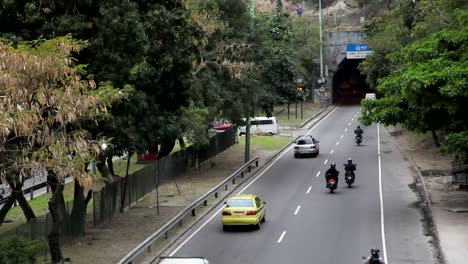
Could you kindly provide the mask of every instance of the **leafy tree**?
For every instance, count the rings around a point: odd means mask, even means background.
[[[443,150],[454,152],[465,159],[468,158],[467,138],[468,122],[464,105],[468,98],[467,82],[468,70],[468,63],[466,55],[468,51],[468,11],[457,11],[450,27],[431,34],[427,37],[413,42],[400,50],[392,53],[387,58],[396,70],[385,77],[380,79],[377,88],[384,98],[377,100],[365,100],[362,121],[366,124],[373,122],[381,122],[387,125],[401,124],[411,130],[421,132],[431,131],[437,144],[439,143],[436,131],[441,131],[447,138]]]
[[[83,120],[92,121],[107,117],[107,107],[121,96],[111,90],[102,88],[97,91],[94,81],[81,79],[80,75],[81,67],[74,67],[71,53],[78,53],[85,43],[72,40],[69,36],[45,41],[40,40],[29,43],[19,43],[17,48],[0,43],[0,52],[3,62],[0,66],[0,90],[4,97],[0,100],[1,162],[0,173],[16,191],[14,184],[34,170],[48,171],[47,179],[53,193],[49,203],[49,208],[53,221],[53,227],[49,235],[49,246],[53,264],[62,261],[63,257],[58,243],[61,224],[68,219],[63,196],[64,178],[69,176],[82,186],[90,186],[93,179],[87,172],[86,167],[100,151],[100,142],[90,140],[89,133],[79,125]],[[12,201],[15,197],[11,196],[0,212],[3,216],[10,209]],[[84,222],[85,205],[78,207],[74,206],[73,211],[79,210]],[[75,198],[85,200],[84,196]],[[89,201],[89,195],[84,203]]]

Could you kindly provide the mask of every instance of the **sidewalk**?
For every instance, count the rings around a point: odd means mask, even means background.
[[[429,196],[431,201],[432,215],[442,252],[442,256],[435,256],[442,260],[438,263],[455,264],[460,264],[467,263],[468,259],[468,192],[459,190],[457,185],[452,184],[451,167],[452,156],[444,156],[434,150],[431,137],[427,137],[410,133],[402,129],[392,128],[388,128],[389,131],[399,144],[402,151],[413,160],[421,173]]]

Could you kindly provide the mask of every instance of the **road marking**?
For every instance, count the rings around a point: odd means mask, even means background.
[[[352,123],[348,123],[348,126],[352,125],[350,124]]]
[[[295,211],[294,214],[295,215],[297,215],[301,207],[300,204]]]
[[[352,121],[354,121],[354,118],[352,118]]]
[[[380,135],[379,124],[377,124],[378,142],[378,159],[379,179],[379,187],[380,201],[381,227],[381,231],[383,250],[384,260],[387,264],[389,263],[387,257],[386,249],[385,228],[383,201],[382,184],[382,173],[381,166],[380,145]]]
[[[339,145],[339,141],[335,143],[337,144],[335,145]]]
[[[320,174],[320,170],[319,172],[317,172],[316,176],[317,178]]]
[[[277,243],[281,243],[281,242],[283,239],[286,233],[286,231],[283,231],[283,232],[277,242]]]
[[[309,194],[312,188],[312,186],[309,186],[308,190],[307,190],[306,194]]]
[[[216,211],[212,216],[197,229],[188,237],[171,253],[168,255],[171,257],[181,248],[192,238],[203,228],[222,211],[224,207],[222,207]],[[293,143],[291,146],[286,149],[275,159],[256,177],[239,192],[238,193],[238,194],[243,192],[244,191],[257,180],[267,171],[281,158],[287,153],[294,147]],[[339,108],[337,107],[336,107],[321,120],[314,125],[305,135],[309,135],[315,128],[325,120]]]
[[[328,160],[327,158],[324,162],[325,165],[328,161]]]
[[[347,132],[348,128],[347,129],[346,127],[344,131]]]
[[[333,154],[334,152],[334,150],[332,150],[331,149],[330,154]]]
[[[344,136],[345,135],[341,135],[340,138],[343,138]]]

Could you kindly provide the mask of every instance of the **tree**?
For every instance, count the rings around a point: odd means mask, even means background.
[[[448,138],[443,147],[445,151],[454,152],[464,159],[468,159],[468,150],[466,146],[468,131],[468,119],[465,113],[465,104],[468,98],[468,82],[466,76],[468,76],[468,61],[466,55],[468,51],[468,11],[456,11],[454,15],[451,27],[432,34],[425,38],[415,41],[398,51],[392,53],[386,57],[396,70],[379,80],[377,90],[385,97],[379,100],[365,100],[362,121],[366,124],[373,122],[381,122],[387,125],[401,124],[408,129],[419,132],[431,131],[437,145],[439,145],[439,139],[436,132],[440,131]]]
[[[0,82],[1,92],[4,96],[0,101],[1,159],[0,175],[9,179],[21,179],[27,177],[29,171],[40,170],[48,170],[48,181],[53,193],[49,201],[49,208],[53,221],[53,227],[49,235],[49,247],[53,264],[64,260],[58,243],[62,223],[68,219],[63,196],[64,178],[69,176],[82,186],[90,186],[93,180],[92,176],[87,173],[86,167],[100,152],[100,142],[91,140],[88,131],[81,128],[81,122],[95,121],[107,116],[107,107],[121,96],[109,89],[96,89],[94,81],[81,79],[80,74],[83,68],[75,65],[70,53],[78,53],[85,43],[73,40],[69,36],[50,40],[41,40],[18,44],[17,48],[0,43],[0,56],[3,62],[0,66]],[[73,210],[85,210],[87,205],[83,207],[74,207]]]

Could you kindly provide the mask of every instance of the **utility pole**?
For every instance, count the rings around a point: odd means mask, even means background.
[[[245,163],[247,163],[250,159],[250,123],[251,119],[250,117],[251,113],[249,112],[246,119],[246,132],[245,137],[246,135],[245,142]],[[251,31],[253,32],[254,25],[255,7],[255,0],[251,0],[250,12],[251,18],[251,23],[250,28],[251,26]]]
[[[323,69],[323,41],[322,22],[322,0],[318,0],[319,2],[319,29],[320,47],[320,83],[322,83],[324,78]]]

